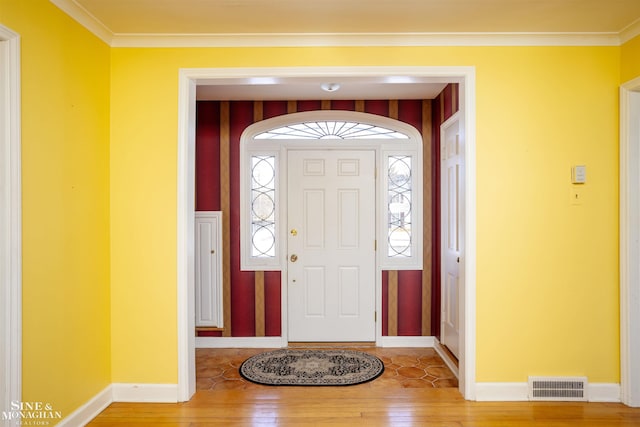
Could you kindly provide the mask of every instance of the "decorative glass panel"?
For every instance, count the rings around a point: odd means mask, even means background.
[[[412,205],[412,156],[388,156],[388,198],[388,256],[392,258],[403,257],[410,257],[412,244],[412,223],[411,219]]]
[[[251,156],[251,256],[261,258],[271,258],[275,257],[276,242],[276,210],[275,193],[276,181],[275,156],[271,155],[267,156]]]
[[[362,123],[339,121],[314,121],[295,124],[285,126],[268,131],[255,136],[255,139],[408,139],[407,135],[403,133],[382,127]]]

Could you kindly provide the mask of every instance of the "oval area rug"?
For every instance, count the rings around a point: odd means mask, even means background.
[[[283,349],[281,350],[269,351],[252,356],[243,362],[239,370],[242,377],[252,382],[265,385],[300,386],[343,386],[359,384],[375,379],[384,372],[384,363],[377,357],[360,351],[335,349]]]

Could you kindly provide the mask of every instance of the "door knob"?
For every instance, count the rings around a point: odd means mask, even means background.
[[[290,261],[292,262],[296,262],[298,258],[296,254],[292,254],[290,257]]]

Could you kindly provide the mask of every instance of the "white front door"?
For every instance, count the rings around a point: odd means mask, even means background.
[[[319,342],[324,341],[375,341],[375,151],[327,151],[289,150],[288,155],[288,321],[289,341]]]
[[[442,227],[441,244],[442,248],[441,317],[441,342],[459,359],[460,315],[459,305],[460,295],[460,260],[463,234],[461,230],[461,198],[464,193],[462,189],[464,168],[463,155],[463,142],[460,136],[459,122],[455,117],[442,125],[441,140],[441,209]]]

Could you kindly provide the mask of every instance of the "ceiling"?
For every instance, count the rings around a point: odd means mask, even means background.
[[[331,33],[467,33],[471,32],[496,33],[510,32],[541,33],[619,33],[640,18],[640,0],[635,0],[73,0],[116,34],[216,34]]]
[[[617,45],[640,34],[640,0],[49,0],[113,47],[216,46],[250,46],[431,45],[533,45],[542,44]],[[270,76],[220,81],[198,82],[197,99],[259,100],[283,99],[431,99],[444,88],[445,82],[404,76],[329,78],[325,75],[320,78],[274,78]],[[328,93],[320,88],[321,83],[340,83],[340,89]]]
[[[405,75],[395,76],[372,76],[364,77],[342,76],[336,73],[334,77],[279,77],[275,78],[271,76],[217,80],[199,80],[197,88],[197,100],[314,100],[329,99],[333,100],[380,99],[433,99],[443,90],[446,85],[441,79],[410,77]]]

